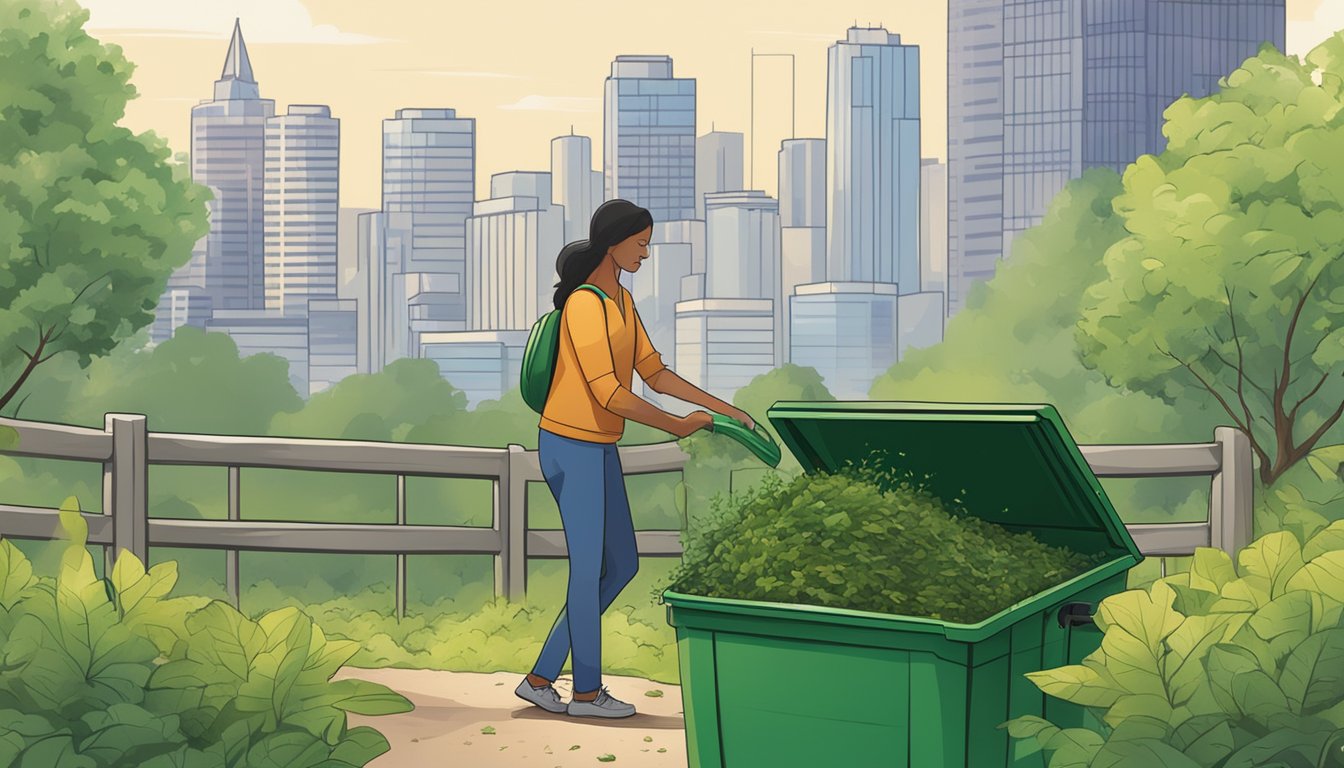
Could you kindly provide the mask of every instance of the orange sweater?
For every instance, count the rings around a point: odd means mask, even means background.
[[[635,370],[647,382],[666,366],[648,338],[629,292],[622,287],[616,300],[605,300],[588,289],[574,290],[564,305],[556,369],[539,427],[558,435],[588,442],[616,443],[623,434],[625,419],[606,409],[618,388],[630,389]]]

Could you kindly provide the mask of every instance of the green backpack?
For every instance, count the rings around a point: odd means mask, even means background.
[[[520,387],[522,397],[530,408],[539,414],[543,412],[554,375],[559,346],[562,310],[554,309],[541,316],[533,325],[524,352],[521,366]],[[609,298],[599,287],[584,283],[577,289],[589,289],[605,300]]]

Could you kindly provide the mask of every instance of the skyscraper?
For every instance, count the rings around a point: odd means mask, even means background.
[[[389,214],[409,214],[411,245],[402,286],[395,290],[408,302],[409,344],[418,332],[460,330],[466,328],[465,261],[465,227],[474,203],[475,165],[475,119],[458,117],[453,109],[399,109],[394,118],[383,121],[382,210]],[[394,350],[394,356],[409,356],[410,348]]]
[[[948,15],[948,280],[947,291],[949,315],[963,308],[969,286],[992,276],[998,259],[1003,256],[1003,161],[1004,137],[1003,114],[1004,82],[1003,78],[1004,0],[949,0]]]
[[[154,338],[159,342],[171,335],[176,323],[187,322],[204,327],[209,312],[215,309],[261,309],[264,305],[264,269],[263,212],[265,121],[274,114],[274,101],[261,98],[241,29],[236,21],[220,77],[214,84],[214,98],[193,107],[191,115],[191,171],[193,181],[210,189],[213,198],[208,202],[209,232],[195,245],[191,259],[168,282],[167,295],[174,298],[164,304],[170,316],[167,322],[156,323]],[[172,304],[185,311],[172,312]]]
[[[672,58],[666,56],[617,56],[605,84],[604,117],[605,199],[625,199],[650,210],[655,221],[691,219],[695,212],[695,165],[696,81],[691,78],[674,78]]]
[[[405,213],[389,214],[382,210],[358,215],[358,268],[362,276],[359,282],[363,293],[357,307],[358,313],[357,366],[359,373],[377,373],[395,359],[407,355],[397,352],[408,348],[407,312],[393,304],[396,294],[395,285],[404,279],[405,266],[410,258],[412,237],[410,215]]]
[[[779,231],[778,201],[759,190],[710,193],[706,195],[706,291],[708,297],[774,299],[778,291]]]
[[[704,219],[705,204],[704,194],[744,189],[744,135],[737,132],[712,131],[696,139],[695,170],[695,219]]]
[[[338,286],[337,259],[340,121],[331,117],[327,106],[293,105],[285,116],[270,117],[265,124],[264,240],[265,246],[265,309],[289,315],[306,313],[309,299],[336,299]]]
[[[849,28],[846,39],[831,45],[828,54],[827,127],[827,238],[827,280],[894,283],[902,294],[920,291],[918,234],[920,162],[919,81],[919,55],[917,46],[901,44],[899,36],[878,28]]]
[[[936,159],[924,159],[921,173],[921,270],[923,289],[930,292],[946,292],[948,264],[947,237],[947,165]]]
[[[824,139],[792,139],[783,141],[779,153],[780,283],[777,310],[781,315],[781,362],[789,362],[790,298],[797,286],[826,281],[826,148]]]
[[[589,224],[593,211],[601,202],[601,185],[593,185],[593,164],[591,140],[586,136],[569,135],[551,139],[551,180],[550,203],[564,207],[564,238],[565,243],[587,238]]]
[[[564,210],[549,203],[553,182],[550,173],[510,172],[493,175],[491,182],[491,198],[475,203],[474,214],[468,221],[468,257],[467,261],[469,330],[528,330],[540,315],[554,308],[555,262],[564,237]]]
[[[1285,0],[1134,0],[1124,3],[1093,1],[1063,3],[1053,0],[952,0],[949,6],[949,249],[952,309],[962,306],[969,286],[992,275],[996,261],[1010,253],[1013,237],[1040,222],[1052,200],[1069,180],[1098,165],[1121,171],[1141,155],[1165,149],[1162,112],[1183,93],[1202,98],[1265,42],[1285,47]]]

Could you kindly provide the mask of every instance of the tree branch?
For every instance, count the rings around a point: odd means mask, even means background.
[[[1244,424],[1231,407],[1225,398],[1189,364],[1170,351],[1162,349],[1160,345],[1155,345],[1159,352],[1175,361],[1189,372],[1220,404],[1236,426],[1248,436],[1253,451],[1261,461],[1261,467],[1270,467],[1269,458],[1257,439],[1250,424]]]
[[[40,358],[48,341],[49,330],[43,332],[39,323],[40,338],[38,344],[33,354],[29,355],[27,364],[16,380],[6,392],[0,396],[0,409],[4,408],[12,399],[29,377],[35,368],[44,360]]]
[[[1344,400],[1339,405],[1331,415],[1305,440],[1291,451],[1291,461],[1283,463],[1285,468],[1308,454],[1319,440],[1335,425],[1344,413]]]
[[[1228,301],[1228,311],[1233,337],[1237,352],[1237,364],[1236,368],[1237,378],[1237,386],[1236,393],[1243,410],[1246,424],[1250,425],[1253,421],[1250,409],[1244,395],[1244,382],[1246,377],[1244,359],[1244,353],[1237,329],[1235,314],[1233,310],[1233,297],[1231,289],[1225,285],[1225,291]]]
[[[1290,381],[1292,364],[1291,357],[1291,349],[1297,325],[1307,302],[1322,273],[1318,273],[1306,289],[1294,308],[1290,321],[1285,340],[1281,375],[1276,382],[1273,406],[1276,419],[1280,415],[1286,415],[1283,410],[1283,403]]]
[[[1329,375],[1327,372],[1321,378],[1309,393],[1308,393],[1299,401],[1294,405],[1287,415],[1290,421],[1294,420],[1299,409],[1321,389],[1328,379]]]

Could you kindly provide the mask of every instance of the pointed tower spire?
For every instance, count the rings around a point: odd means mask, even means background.
[[[241,31],[240,19],[236,18],[232,37],[220,79],[233,79],[256,83],[247,50]]]
[[[235,25],[220,78],[215,84],[215,99],[220,100],[255,99],[259,98],[259,89],[254,76],[247,49],[241,31],[240,20],[236,18]]]

